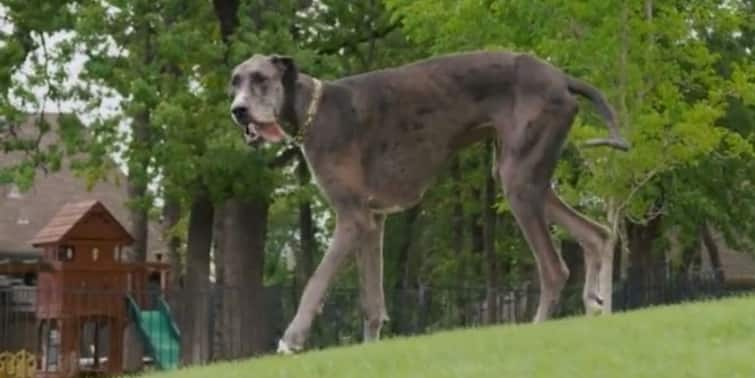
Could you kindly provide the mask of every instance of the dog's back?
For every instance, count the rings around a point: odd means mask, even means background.
[[[406,65],[348,77],[334,81],[332,85],[339,88],[338,115],[330,118],[329,127],[337,131],[338,138],[327,138],[331,148],[352,145],[358,146],[360,156],[356,156],[367,173],[364,185],[386,202],[402,207],[415,202],[428,185],[437,170],[457,148],[456,143],[490,121],[492,112],[507,111],[511,104],[515,82],[516,59],[522,55],[503,52],[475,52],[436,57]],[[413,172],[410,176],[404,172]],[[332,143],[337,139],[338,145]]]
[[[342,78],[331,83],[345,89],[352,96],[352,104],[360,117],[360,123],[368,127],[375,122],[384,128],[393,126],[401,128],[401,123],[420,118],[431,124],[439,119],[462,126],[477,122],[485,122],[485,118],[493,109],[500,110],[502,101],[512,97],[512,91],[517,79],[515,72],[518,58],[523,55],[506,52],[470,52],[466,53],[439,56],[405,65]]]
[[[430,86],[437,90],[447,89],[456,90],[467,85],[483,84],[487,85],[500,81],[506,81],[513,76],[512,71],[516,62],[516,58],[523,55],[515,53],[502,51],[477,51],[471,52],[442,55],[403,65],[345,77],[335,81],[334,84],[340,84],[348,87],[371,88],[375,86],[393,85],[412,86],[418,89],[423,86]],[[481,95],[475,91],[475,98]],[[456,91],[453,95],[463,94]]]

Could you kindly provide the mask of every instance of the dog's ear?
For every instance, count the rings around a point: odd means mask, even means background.
[[[296,85],[298,77],[298,69],[292,57],[286,56],[275,55],[271,57],[271,61],[281,73],[281,80],[285,94],[283,109],[283,117],[290,123],[297,123],[295,109]]]
[[[281,80],[284,88],[288,95],[293,98],[296,82],[298,78],[298,69],[293,58],[289,56],[273,55],[271,58],[271,62],[276,66],[281,74]]]
[[[295,76],[297,72],[297,68],[293,58],[289,56],[273,55],[271,58],[271,62],[275,65],[282,74],[283,77],[293,74]]]

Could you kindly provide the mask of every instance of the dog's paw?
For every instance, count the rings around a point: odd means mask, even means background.
[[[277,353],[283,355],[292,355],[296,353],[300,348],[297,348],[289,346],[286,342],[281,339],[278,344]]]
[[[594,316],[603,314],[604,308],[604,300],[600,296],[596,294],[591,294],[585,302],[587,316]]]

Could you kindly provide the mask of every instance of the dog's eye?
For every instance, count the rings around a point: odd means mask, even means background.
[[[231,86],[234,88],[238,87],[240,84],[241,79],[238,75],[234,75],[232,78],[231,82]]]
[[[256,84],[261,84],[266,82],[267,81],[267,77],[259,73],[252,73],[250,77],[251,81]]]

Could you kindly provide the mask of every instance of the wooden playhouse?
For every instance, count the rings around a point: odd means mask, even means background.
[[[71,377],[82,375],[116,375],[123,372],[124,337],[130,318],[139,324],[141,311],[150,299],[147,289],[166,290],[168,266],[162,263],[136,264],[127,261],[124,248],[133,242],[132,236],[99,201],[88,201],[65,205],[35,237],[31,243],[42,250],[42,260],[49,268],[38,273],[36,307],[39,353],[35,376],[44,378]],[[148,343],[148,335],[142,335],[143,340]],[[177,329],[172,332],[178,337]],[[175,339],[171,346],[175,348]]]

